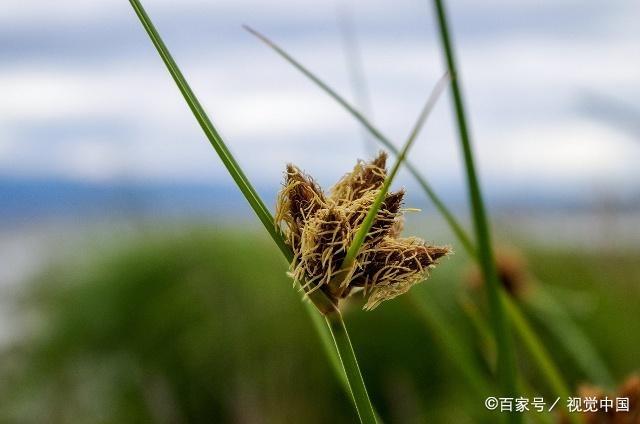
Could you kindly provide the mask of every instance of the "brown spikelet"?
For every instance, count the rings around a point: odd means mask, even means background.
[[[396,192],[387,194],[387,195],[380,209],[365,241],[365,242],[370,243],[375,239],[381,239],[381,236],[388,235],[399,215],[405,193],[403,189]]]
[[[286,170],[284,188],[279,194],[277,201],[275,220],[278,225],[285,224],[288,230],[287,232],[290,246],[295,247],[298,243],[304,223],[307,219],[315,214],[318,210],[326,205],[326,201],[321,189],[312,178],[305,174],[293,165],[289,164]]]
[[[337,272],[348,247],[347,242],[349,229],[346,224],[344,214],[340,209],[332,208],[319,210],[313,217],[309,218],[302,230],[300,252],[298,256],[299,261],[293,272],[294,277],[297,281],[304,282],[303,288],[313,290],[327,284],[333,275]]]
[[[517,299],[525,296],[530,287],[530,278],[526,261],[522,255],[516,250],[512,248],[501,248],[496,250],[495,260],[499,281],[507,293]],[[473,289],[477,289],[484,285],[484,278],[478,267],[474,267],[468,274],[467,279],[469,286]]]
[[[431,246],[417,238],[399,238],[402,228],[402,205],[405,192],[401,190],[387,194],[352,268],[347,273],[341,272],[341,266],[351,242],[378,195],[386,177],[386,154],[382,153],[370,163],[359,161],[352,172],[345,175],[331,190],[331,195],[327,197],[313,180],[293,165],[287,167],[284,186],[277,199],[276,223],[284,228],[288,243],[294,251],[294,260],[291,266],[290,275],[301,284],[306,293],[320,289],[336,302],[356,292],[362,292],[367,299],[364,309],[372,309],[381,303],[408,291],[410,287],[427,277],[429,269],[433,267],[440,258],[450,253],[450,248]],[[334,285],[337,277],[340,285]]]
[[[382,301],[389,300],[408,291],[413,285],[423,280],[430,268],[434,267],[439,259],[450,253],[450,248],[429,246],[417,238],[409,238],[397,239],[387,238],[374,250],[364,253],[362,261],[363,271],[351,282],[354,286],[363,287],[366,294],[370,294],[364,309],[372,309],[379,305]]]
[[[616,414],[614,424],[640,424],[640,374],[633,374],[623,383],[618,392],[618,396],[629,398],[629,413],[620,413]]]
[[[339,204],[351,201],[361,197],[367,192],[381,188],[386,176],[386,162],[387,156],[385,152],[380,152],[374,160],[368,163],[359,161],[351,172],[342,177],[340,181],[331,189],[331,198]]]
[[[400,211],[404,196],[404,189],[393,193],[388,193],[380,208],[372,225],[365,239],[365,248],[372,248],[381,242],[383,238],[389,235],[394,224],[400,218]],[[373,190],[352,203],[350,209],[354,211],[350,216],[350,225],[355,231],[361,225],[379,192],[379,190]]]
[[[581,414],[584,418],[584,422],[588,424],[607,423],[614,423],[613,419],[614,411],[609,411],[599,410],[595,412],[583,412]],[[605,398],[607,395],[604,390],[596,386],[588,385],[582,385],[577,389],[578,397],[585,399],[594,399],[598,401]]]
[[[606,411],[600,408],[596,412],[583,410],[580,414],[582,421],[587,424],[640,424],[640,376],[637,374],[633,374],[614,392],[608,392],[597,386],[584,384],[580,386],[577,391],[577,396],[583,400],[588,399],[595,399],[598,404],[601,399],[607,398],[613,400],[613,407]],[[628,411],[616,410],[616,398],[628,398]],[[563,424],[568,423],[568,418],[564,415],[559,418],[559,423]]]

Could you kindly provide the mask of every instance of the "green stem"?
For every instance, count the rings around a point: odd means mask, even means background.
[[[567,387],[544,348],[540,344],[533,331],[516,305],[507,294],[502,294],[506,312],[529,352],[537,363],[555,396],[565,400],[568,392]],[[474,303],[465,297],[461,297],[458,302],[478,332],[486,354],[485,358],[490,368],[495,370],[495,344],[485,320]],[[529,399],[536,394],[523,378],[519,378],[517,382]],[[533,413],[536,420],[548,422],[550,418],[544,414]]]
[[[501,302],[504,306],[507,313],[517,332],[530,353],[534,358],[553,392],[556,397],[560,397],[561,401],[565,400],[570,397],[571,391],[565,383],[559,371],[555,366],[546,350],[539,340],[523,315],[509,295],[503,292],[501,295]],[[572,423],[579,423],[582,421],[578,415],[574,414],[567,414],[568,417]]]
[[[367,391],[348,333],[340,312],[336,310],[336,312],[325,315],[326,321],[331,331],[335,345],[337,351],[347,379],[349,388],[351,391],[358,415],[362,424],[377,424],[376,415],[368,395]]]
[[[235,182],[266,229],[287,260],[290,263],[294,257],[290,248],[286,243],[279,228],[275,225],[273,217],[226,146],[181,72],[139,0],[130,0],[131,5],[154,45],[192,112],[202,129]],[[339,313],[336,305],[320,290],[316,290],[308,296],[320,312],[333,316]],[[364,384],[352,349],[350,354],[344,353],[345,358],[351,361],[346,377],[351,388]],[[349,339],[343,322],[339,339]],[[367,402],[370,408],[369,414],[375,415],[367,396]],[[359,403],[362,399],[355,399],[355,391],[353,395],[356,404],[363,408]],[[328,329],[331,333],[335,326],[329,325]],[[366,390],[358,392],[361,398],[362,393],[366,394]],[[326,335],[320,334],[321,339],[326,338]],[[338,351],[339,359],[343,356]],[[367,410],[362,415],[368,416]],[[337,335],[333,335],[334,341]],[[343,369],[347,369],[343,363]],[[337,362],[332,360],[333,365]],[[356,366],[354,371],[353,362]],[[344,349],[342,343],[340,347]]]
[[[485,360],[492,372],[495,372],[496,366],[496,349],[495,340],[492,335],[489,327],[486,321],[479,311],[477,304],[466,296],[461,296],[459,299],[459,303],[461,308],[478,334],[481,346],[481,350],[484,354]]]
[[[320,339],[321,344],[326,355],[328,357],[336,377],[347,393],[351,394],[348,381],[341,363],[336,351],[332,336],[330,331],[322,317],[311,303],[305,302],[304,304],[311,319],[313,325]]]
[[[442,0],[434,0],[439,28],[440,37],[448,69],[453,78],[452,85],[452,91],[459,138],[463,152],[475,232],[478,246],[478,255],[483,274],[485,278],[491,312],[491,320],[496,339],[498,352],[498,375],[505,395],[515,395],[517,391],[517,370],[509,325],[505,315],[500,297],[500,287],[493,256],[489,227],[475,166],[462,98],[452,44],[450,40],[448,25]],[[514,423],[520,419],[513,418]],[[519,417],[512,413],[512,417]]]
[[[248,201],[265,227],[279,247],[288,258],[292,255],[279,230],[275,225],[272,217],[267,208],[230,152],[215,128],[172,57],[167,48],[139,0],[130,0],[130,3],[158,52],[200,126],[237,185]]]
[[[505,293],[502,297],[502,302],[514,325],[519,328],[519,332],[523,341],[537,361],[541,366],[541,370],[545,375],[554,393],[566,399],[570,395],[570,391],[565,385],[558,371],[549,359],[548,354],[544,351],[544,347],[537,342],[532,330],[520,312],[515,306],[514,301]]]

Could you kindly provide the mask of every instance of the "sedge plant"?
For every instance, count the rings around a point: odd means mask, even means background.
[[[498,287],[499,297],[502,303],[507,304],[502,306],[511,321],[515,322],[514,329],[529,351],[543,374],[554,394],[561,397],[570,392],[567,385],[544,346],[516,304],[504,293],[502,288]],[[254,35],[310,80],[339,104],[362,125],[382,145],[394,154],[399,154],[400,150],[396,148],[392,141],[377,128],[354,106],[325,82],[274,42],[254,29],[245,26],[245,29]],[[480,261],[479,255],[474,244],[464,228],[430,185],[426,179],[414,164],[407,160],[405,166],[428,196],[438,211],[444,218],[465,251],[476,261]]]
[[[208,117],[165,45],[139,0],[129,0],[133,8],[196,119],[233,179],[268,232],[287,260],[291,262],[294,258],[294,254],[273,217],[247,178]],[[306,294],[316,308],[324,317],[337,354],[332,363],[341,365],[343,372],[340,379],[349,390],[361,423],[377,423],[376,414],[369,398],[349,336],[336,301],[324,294],[322,290],[308,291]],[[406,153],[419,132],[442,89],[443,84],[440,84],[429,99],[404,149],[404,154],[399,157],[389,178],[385,179],[385,191],[389,187]],[[351,251],[357,251],[362,242],[362,237],[358,235]],[[358,234],[365,233],[370,227],[366,220]],[[381,203],[376,199],[371,210],[374,215]],[[317,318],[313,317],[316,328],[320,328]],[[326,347],[328,338],[323,336],[322,340]]]
[[[272,216],[246,177],[217,132],[184,78],[138,0],[129,0],[197,120],[234,180],[285,257],[289,261],[293,260],[293,255],[280,230],[274,223]],[[318,291],[308,295],[313,304],[324,316],[327,326],[322,325],[321,316],[307,303],[310,314],[332,363],[337,368],[336,373],[345,388],[352,395],[352,399],[362,422],[376,422],[376,415],[368,396],[348,334],[339,310],[333,301]],[[549,380],[556,394],[569,392],[545,350],[516,306],[502,293],[500,296],[505,304],[507,313],[515,323],[516,330],[520,333]],[[323,82],[263,36],[249,29],[310,78],[358,119],[373,136],[395,154],[399,155],[400,151],[358,111]],[[463,246],[472,256],[478,259],[478,254],[464,230],[431,188],[416,167],[406,162],[408,168],[445,218]],[[482,201],[479,192],[472,195],[472,207]],[[480,221],[480,229],[476,218],[476,233],[489,232]],[[470,186],[477,185],[477,178],[470,176]],[[473,160],[470,147],[463,144],[463,150],[468,151]],[[332,339],[335,346],[329,346]],[[486,228],[486,215],[484,218]]]

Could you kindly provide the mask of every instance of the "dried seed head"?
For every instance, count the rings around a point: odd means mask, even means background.
[[[304,227],[304,222],[321,208],[325,207],[327,203],[321,189],[310,176],[305,174],[292,164],[288,164],[286,169],[284,186],[278,196],[275,219],[276,223],[286,225],[289,244],[295,248],[299,243],[302,228]]]
[[[628,397],[635,400],[640,401],[640,374],[634,374],[627,378],[627,379],[622,385],[619,390],[620,397]]]
[[[399,239],[387,238],[374,249],[363,254],[359,265],[362,270],[352,281],[352,286],[363,287],[368,300],[364,308],[370,310],[379,305],[382,301],[389,300],[407,292],[413,285],[423,280],[427,275],[429,269],[435,266],[438,259],[450,253],[450,249],[446,247],[427,246],[422,240],[415,238],[403,238]]]
[[[613,407],[606,411],[599,407],[596,412],[588,411],[581,411],[581,417],[586,424],[640,424],[640,408],[638,408],[640,400],[640,376],[637,374],[633,374],[620,386],[616,392],[608,392],[598,386],[588,385],[581,385],[577,391],[577,397],[584,399],[589,398],[594,399],[598,402],[606,397],[613,400]],[[629,402],[629,411],[616,411],[615,406],[615,398],[628,398]],[[558,421],[563,424],[569,421],[566,416],[562,416]]]
[[[381,242],[383,238],[389,235],[395,223],[401,216],[401,210],[404,194],[404,189],[396,192],[387,194],[365,239],[365,244],[364,248],[372,248]],[[378,189],[367,192],[352,202],[342,204],[347,212],[350,227],[354,230],[355,233],[364,220],[369,210],[372,206],[379,193]]]
[[[352,201],[361,197],[369,191],[380,189],[386,177],[386,164],[387,154],[384,152],[379,152],[378,156],[371,162],[358,161],[353,170],[342,177],[332,188],[330,197],[338,204],[346,203]]]
[[[303,288],[316,289],[328,284],[332,276],[337,273],[348,248],[349,239],[349,230],[344,212],[334,207],[322,209],[307,220],[302,230],[301,243],[298,256],[300,260],[292,272],[297,281],[304,282]]]
[[[523,257],[517,250],[510,248],[501,248],[496,251],[495,261],[499,280],[506,292],[515,298],[520,298],[525,296],[530,287],[530,279],[528,274],[526,261]],[[474,267],[468,274],[467,278],[469,286],[473,289],[478,289],[484,285],[484,277],[478,268]]]
[[[403,189],[393,193],[388,193],[382,204],[365,242],[369,242],[377,237],[377,235],[386,235],[390,234],[392,228],[399,217],[402,204],[405,193]],[[378,194],[376,190],[376,198]]]
[[[629,413],[626,414],[622,412],[616,413],[616,424],[640,424],[640,374],[633,374],[623,383],[618,392],[618,397],[629,398]]]
[[[588,424],[604,423],[613,423],[613,410],[607,411],[598,409],[596,412],[583,412],[584,422]],[[585,399],[592,398],[598,401],[605,398],[606,394],[604,390],[599,387],[590,385],[582,385],[577,388],[578,397]]]
[[[417,238],[401,238],[403,190],[387,194],[352,268],[339,276],[341,283],[340,289],[329,289],[329,283],[340,270],[347,251],[357,231],[377,197],[386,177],[386,154],[380,153],[377,158],[368,163],[359,160],[352,172],[347,174],[332,188],[330,196],[326,197],[314,181],[293,165],[287,167],[284,186],[277,199],[276,223],[284,228],[288,242],[295,254],[290,273],[294,280],[301,282],[306,293],[320,289],[336,302],[359,290],[368,298],[364,309],[372,309],[385,300],[391,299],[409,290],[411,286],[423,280],[440,258],[450,253],[450,248],[431,246]]]

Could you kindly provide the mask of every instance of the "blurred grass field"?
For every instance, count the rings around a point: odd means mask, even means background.
[[[107,422],[112,423],[161,422],[307,423],[352,422],[357,418],[336,379],[290,279],[285,275],[286,263],[263,233],[200,226],[180,230],[143,232],[129,241],[83,251],[80,260],[54,263],[28,284],[14,303],[15,320],[20,324],[12,342],[3,348],[0,372],[0,422]],[[347,305],[345,316],[373,402],[386,423],[439,422],[493,422],[481,399],[472,392],[439,339],[408,298],[402,297],[371,312],[360,311],[359,300]],[[640,349],[640,264],[638,251],[544,249],[520,247],[529,261],[528,272],[567,310],[592,341],[618,382],[637,368]],[[458,253],[434,271],[431,279],[415,288],[416,295],[437,311],[462,336],[460,341],[476,361],[474,366],[489,376],[489,370],[482,358],[482,341],[458,305],[461,293],[468,292],[469,259]],[[546,313],[535,287],[520,303],[573,388],[587,379],[547,328],[553,311]],[[535,395],[551,393],[523,349],[518,349],[519,364]]]

